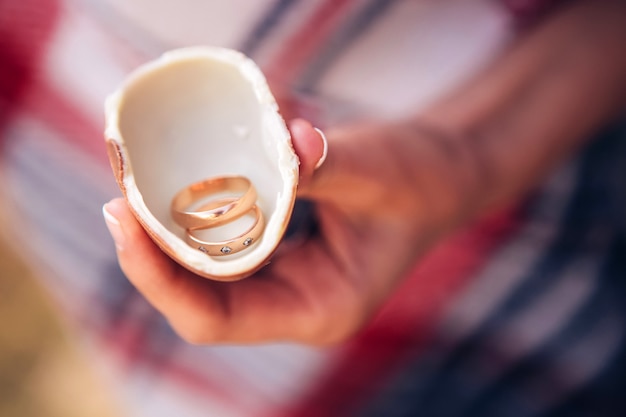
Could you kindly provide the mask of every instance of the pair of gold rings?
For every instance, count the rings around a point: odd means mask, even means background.
[[[257,196],[255,188],[247,178],[242,176],[224,176],[206,179],[192,184],[179,191],[172,199],[170,210],[173,220],[185,229],[186,243],[208,255],[219,256],[236,253],[247,248],[259,240],[265,225],[263,214],[256,204]],[[238,235],[233,238],[214,242],[202,240],[194,233],[198,231],[223,226],[240,218],[250,213],[254,216],[254,223],[243,233]],[[218,197],[226,194],[230,195],[235,194],[239,197]]]

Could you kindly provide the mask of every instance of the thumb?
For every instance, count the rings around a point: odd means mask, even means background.
[[[352,193],[356,191],[351,185],[356,185],[355,179],[366,170],[371,169],[370,165],[376,164],[371,155],[365,159],[362,154],[371,154],[371,151],[363,152],[362,141],[353,141],[355,137],[361,138],[367,136],[361,131],[355,131],[355,127],[333,127],[329,134],[331,140],[327,141],[325,134],[320,130],[312,126],[309,122],[302,119],[294,119],[289,124],[294,148],[300,160],[300,181],[298,187],[298,196],[315,200],[330,200],[346,197],[340,194],[345,192]]]
[[[314,128],[308,121],[298,118],[290,121],[289,128],[291,132],[294,149],[300,160],[300,185],[305,186],[310,183],[316,169],[320,167],[324,162],[326,158],[328,146],[325,136],[320,129]]]
[[[332,196],[335,191],[332,186],[338,176],[336,171],[338,167],[350,166],[351,152],[342,140],[342,134],[334,138],[340,140],[329,143],[324,133],[311,125],[308,121],[301,119],[293,119],[289,124],[294,148],[300,160],[300,176],[298,188],[298,193],[300,197],[316,199]],[[344,160],[339,163],[339,159]]]

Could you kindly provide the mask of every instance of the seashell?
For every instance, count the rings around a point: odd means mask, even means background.
[[[190,47],[171,51],[135,70],[123,83],[119,89],[108,97],[105,104],[106,127],[105,136],[110,161],[118,184],[134,215],[155,243],[173,259],[196,274],[219,281],[232,281],[248,276],[266,264],[282,239],[292,213],[298,180],[298,159],[293,149],[289,132],[263,75],[254,62],[237,51],[213,47]],[[238,253],[226,256],[210,256],[185,243],[185,231],[173,221],[169,213],[171,199],[180,189],[203,179],[225,175],[238,175],[247,177],[257,189],[257,204],[265,219],[265,228],[260,239],[248,248]],[[235,233],[227,230],[221,233]]]

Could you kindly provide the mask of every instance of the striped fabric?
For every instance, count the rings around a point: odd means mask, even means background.
[[[241,49],[260,64],[278,94],[288,93],[294,112],[306,115],[321,126],[367,117],[398,117],[419,110],[478,71],[516,35],[518,19],[537,18],[541,7],[555,2],[468,0],[429,1],[369,0],[266,0],[255,2],[166,2],[107,0],[0,0],[0,117],[2,201],[12,216],[2,231],[32,265],[65,314],[128,416],[272,416],[620,416],[626,407],[620,388],[626,377],[626,128],[620,124],[606,129],[586,150],[553,173],[531,199],[476,221],[434,248],[418,265],[379,314],[354,340],[336,348],[320,349],[294,345],[196,347],[181,342],[158,313],[130,286],[117,266],[112,242],[101,218],[101,204],[119,193],[109,168],[101,136],[103,100],[131,69],[168,49],[190,43],[208,43]]]

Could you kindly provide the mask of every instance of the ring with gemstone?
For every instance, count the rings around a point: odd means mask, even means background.
[[[194,183],[182,189],[173,197],[170,207],[170,213],[175,222],[185,229],[199,229],[215,227],[228,223],[242,216],[251,210],[256,202],[257,196],[256,189],[246,177],[240,176],[221,176],[207,179]],[[225,197],[234,194],[239,196],[236,198],[222,199],[223,205],[210,204],[211,207],[194,210],[193,207],[205,201],[209,197],[214,196]]]
[[[258,241],[264,228],[265,224],[264,217],[261,211],[255,203],[244,215],[252,211],[255,217],[253,224],[244,232],[230,239],[212,242],[203,240],[194,235],[194,231],[198,231],[199,229],[194,230],[190,229],[186,229],[186,243],[204,253],[213,256],[219,256],[233,254],[245,249]],[[209,207],[203,206],[204,209],[220,204],[227,204],[235,199],[230,198],[216,201],[208,204]]]

